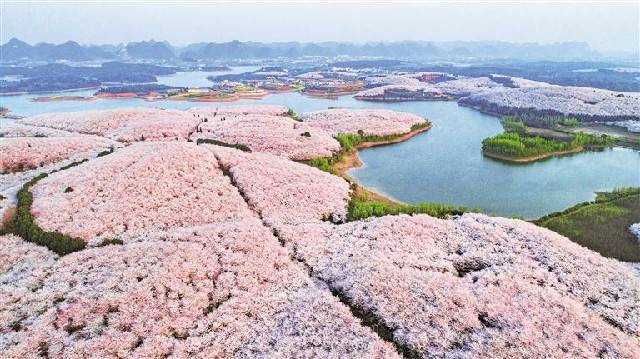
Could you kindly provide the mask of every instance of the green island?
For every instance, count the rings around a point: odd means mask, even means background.
[[[425,122],[412,126],[410,132],[405,134],[380,136],[362,133],[356,134],[339,134],[334,137],[341,144],[341,150],[331,157],[321,157],[312,159],[304,163],[326,172],[344,177],[351,185],[353,190],[348,206],[347,221],[353,221],[373,217],[379,217],[387,215],[410,214],[427,214],[434,217],[442,218],[452,215],[459,215],[470,211],[464,207],[458,207],[446,204],[429,203],[409,204],[400,203],[361,187],[346,174],[347,169],[361,165],[356,154],[358,149],[401,142],[419,133],[426,131],[431,128],[431,124],[427,119]]]
[[[615,140],[612,136],[577,133],[566,134],[544,137],[530,133],[524,122],[515,117],[502,117],[501,122],[506,132],[497,135],[483,140],[482,145],[483,154],[488,157],[506,161],[523,163],[539,160],[553,156],[580,152],[588,148],[601,148],[615,145]],[[569,118],[559,121],[568,125],[574,124],[577,120]]]
[[[598,252],[604,256],[611,257],[624,261],[640,262],[640,246],[636,237],[629,231],[629,227],[640,220],[640,187],[628,187],[614,190],[610,192],[597,192],[595,201],[581,203],[560,212],[551,213],[533,222],[538,225],[545,227],[565,236],[577,243]]]

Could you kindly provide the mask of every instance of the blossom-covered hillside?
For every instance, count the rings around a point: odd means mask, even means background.
[[[331,109],[327,110],[305,113],[302,117],[304,122],[323,129],[335,136],[340,133],[351,134],[365,134],[381,136],[403,134],[411,131],[412,126],[424,123],[424,119],[416,115],[409,113],[386,110],[362,110],[340,109]]]
[[[213,139],[227,143],[244,145],[256,152],[265,152],[289,158],[295,160],[306,160],[317,157],[329,157],[341,149],[339,143],[323,130],[296,121],[286,116],[279,116],[255,114],[247,115],[218,115],[202,123],[192,137],[194,140],[201,139]]]
[[[140,109],[90,111],[82,112],[50,113],[33,116],[20,120],[19,123],[30,125],[48,127],[63,130],[104,136],[116,140],[125,142],[146,141],[161,141],[186,140],[195,129],[200,120],[194,115],[184,111],[172,110],[139,108]]]
[[[594,116],[600,118],[606,117],[627,116],[640,118],[640,93],[621,93],[605,90],[590,88],[554,86],[543,86],[541,87],[528,87],[512,89],[503,89],[492,91],[487,91],[474,94],[464,99],[463,103],[472,105],[484,103],[515,109],[532,108],[539,110],[552,110],[567,115]]]
[[[346,180],[293,160],[294,148],[316,153],[315,146],[284,147],[292,134],[305,126],[332,139],[328,131],[288,118],[284,107],[207,109],[185,116],[197,120],[192,136],[214,141],[187,141],[187,136],[168,142],[140,142],[121,144],[99,157],[88,153],[85,161],[69,168],[46,166],[28,173],[34,179],[20,191],[17,217],[4,229],[11,232],[0,237],[0,358],[162,357],[323,358],[434,358],[581,357],[636,358],[640,350],[640,278],[632,267],[603,257],[555,233],[523,221],[469,214],[438,219],[423,215],[402,215],[347,221],[353,190]],[[399,122],[410,129],[414,119],[395,113],[376,123],[370,116],[345,116],[347,122],[334,121],[330,131],[389,129]],[[66,239],[68,235],[82,244],[67,252],[50,252],[48,242]],[[23,127],[5,131],[14,135],[53,136],[55,131]],[[222,137],[229,133],[244,135],[251,153],[225,146],[242,137]],[[133,110],[125,123],[153,122],[143,114],[138,120]],[[111,138],[119,124],[97,132]],[[58,139],[63,137],[28,137],[28,141]],[[68,129],[85,132],[80,120]],[[8,203],[17,199],[2,187]],[[280,157],[272,150],[285,148]],[[48,176],[33,177],[42,170]]]
[[[341,357],[346,356],[367,358],[394,357],[393,347],[362,326],[338,300],[307,276],[305,272],[290,259],[275,237],[255,219],[153,234],[121,246],[114,245],[82,251],[60,258],[42,252],[41,248],[12,237],[0,237],[5,261],[0,279],[2,298],[0,320],[0,358],[45,356],[59,358],[74,357],[189,357],[194,356],[217,357]]]
[[[240,153],[236,150],[212,146],[206,146],[211,149],[238,189],[245,197],[250,207],[260,214],[264,221],[274,226],[316,221],[324,219],[339,222],[345,220],[350,192],[349,184],[343,179],[306,165],[287,160],[283,158],[267,154],[254,154]]]
[[[113,145],[112,141],[101,137],[78,135],[79,136],[55,137],[25,137],[3,138],[0,144],[0,173],[4,174],[29,170],[72,158],[84,158],[94,153],[108,149]]]
[[[88,241],[97,237],[127,239],[133,235],[158,229],[166,229],[243,218],[252,216],[245,203],[223,172],[215,158],[206,148],[185,142],[176,143],[139,143],[120,150],[115,153],[52,175],[37,183],[32,189],[34,200],[32,210],[36,223],[46,230],[59,232]]]

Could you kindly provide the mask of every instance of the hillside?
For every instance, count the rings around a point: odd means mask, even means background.
[[[44,356],[58,358],[75,356],[124,357],[337,357],[344,358],[517,357],[590,357],[635,358],[640,350],[640,276],[625,264],[601,256],[551,231],[523,221],[469,213],[440,219],[424,215],[399,215],[348,221],[347,210],[354,189],[345,179],[295,161],[297,152],[282,142],[310,141],[340,130],[344,124],[332,121],[333,112],[310,114],[302,124],[288,117],[283,106],[239,106],[191,111],[137,109],[38,115],[1,131],[5,137],[29,139],[28,149],[8,141],[2,154],[18,158],[23,152],[51,148],[51,139],[82,135],[83,142],[38,168],[19,169],[0,176],[1,207],[5,215],[17,207],[0,240],[0,357]],[[357,111],[364,133],[404,127],[408,115],[386,111],[382,130],[368,116],[381,116],[377,111]],[[227,136],[221,146],[195,140],[204,134],[215,140],[219,133]],[[253,138],[237,128],[253,125]],[[243,143],[250,151],[230,148]],[[112,142],[111,150],[95,153]],[[160,127],[149,118],[161,118]]]

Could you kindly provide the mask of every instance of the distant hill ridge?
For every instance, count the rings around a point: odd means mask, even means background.
[[[269,43],[232,41],[219,43],[213,42],[194,43],[184,47],[176,47],[165,41],[145,41],[114,45],[82,45],[71,40],[60,44],[42,43],[31,45],[15,37],[0,47],[3,62],[24,60],[43,61],[65,60],[76,61],[111,59],[188,60],[212,60],[221,59],[295,57],[304,56],[346,56],[441,59],[471,58],[486,59],[552,60],[557,61],[599,59],[601,55],[584,42],[568,42],[548,44],[487,41],[470,42],[462,41],[440,42],[410,41],[386,42],[372,42],[361,44],[341,42],[325,42],[313,43],[285,42]]]

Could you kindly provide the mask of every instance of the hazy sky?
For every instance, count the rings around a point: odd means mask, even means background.
[[[0,39],[3,43],[14,36],[30,43],[46,41],[59,43],[70,39],[83,43],[115,43],[153,39],[166,40],[176,45],[205,41],[218,42],[234,40],[270,41],[352,41],[356,42],[410,40],[442,41],[451,40],[500,40],[518,42],[532,42],[586,41],[594,48],[607,51],[613,50],[638,51],[640,0],[615,2],[563,1],[542,1],[534,2],[512,1],[455,2],[327,1],[196,1],[94,1],[90,0],[28,1],[0,0],[2,27]]]

